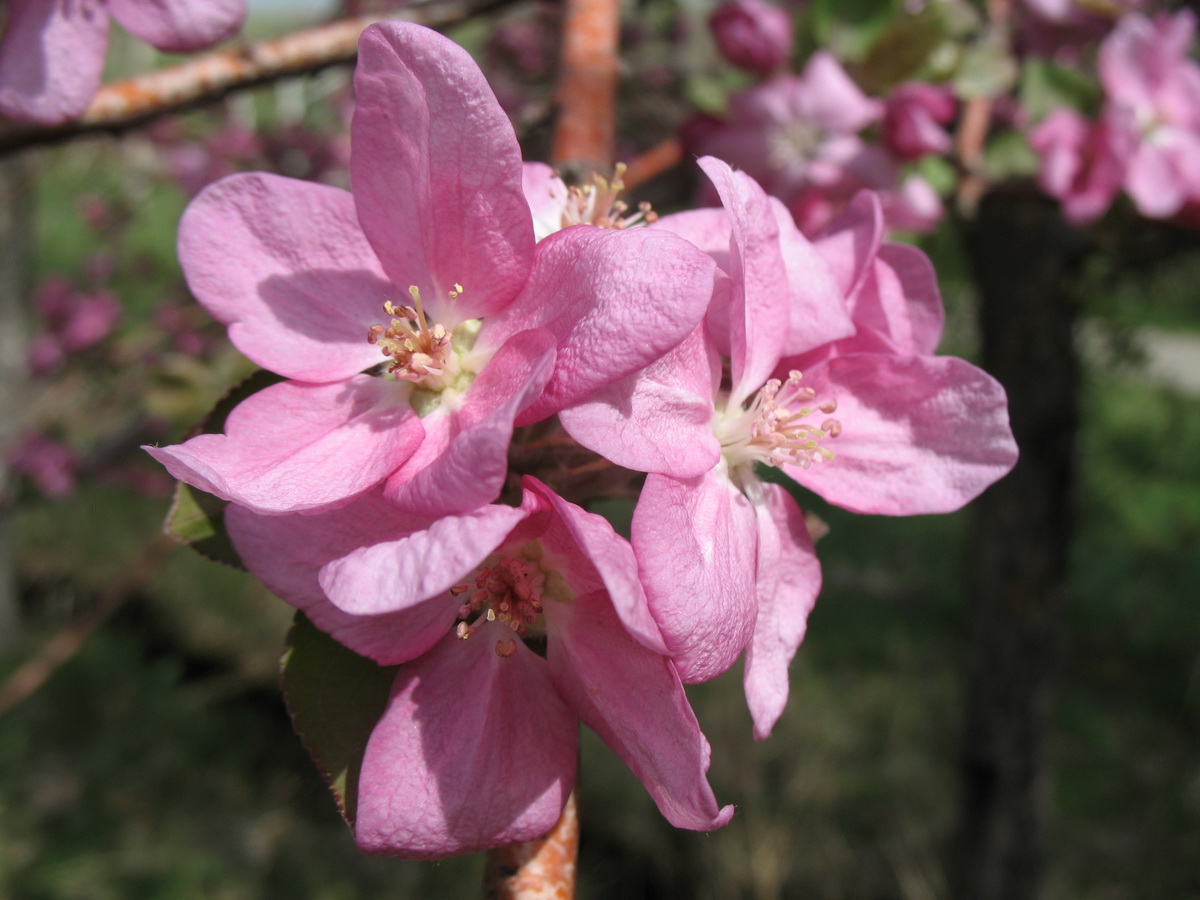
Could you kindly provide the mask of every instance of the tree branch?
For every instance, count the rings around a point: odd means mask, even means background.
[[[290,77],[314,73],[330,66],[352,62],[357,57],[357,40],[364,28],[388,17],[444,29],[469,17],[511,4],[515,0],[435,0],[385,16],[367,16],[337,21],[270,40],[250,43],[190,59],[183,63],[103,86],[81,118],[55,127],[16,122],[0,123],[0,156],[29,147],[58,143],[86,134],[99,132],[118,133],[143,125],[163,115],[221,99],[231,93]]]
[[[607,174],[613,163],[615,144],[615,102],[618,74],[618,53],[620,10],[619,0],[566,0],[564,11],[560,81],[558,95],[559,109],[552,150],[552,162],[557,166],[574,167],[582,177],[592,172]]]

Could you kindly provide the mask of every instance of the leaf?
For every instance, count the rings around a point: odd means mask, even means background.
[[[940,12],[942,4],[931,4],[916,15],[902,16],[893,21],[871,48],[865,59],[855,70],[856,81],[863,90],[872,94],[881,94],[900,83],[917,77],[934,53],[951,36]]]
[[[228,502],[183,483],[177,483],[172,505],[164,524],[165,531],[209,559],[241,569],[245,567],[224,526],[224,513]]]
[[[1102,95],[1098,82],[1078,70],[1057,65],[1050,61],[1032,58],[1024,62],[1019,89],[1019,99],[1022,107],[1033,121],[1039,121],[1055,109],[1062,107],[1070,107],[1086,115],[1093,115],[1100,106]]]
[[[356,812],[359,776],[366,746],[373,730],[386,708],[390,692],[398,667],[384,667],[351,651],[317,628],[301,613],[297,612],[287,643],[288,647],[281,661],[281,681],[287,707],[295,729],[333,793],[344,818],[353,828]]]
[[[969,46],[963,53],[959,68],[953,79],[956,93],[964,99],[996,97],[1009,91],[1016,83],[1018,72],[1017,63],[1002,44],[994,40],[986,39]]]

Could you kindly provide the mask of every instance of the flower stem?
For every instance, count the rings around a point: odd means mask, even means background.
[[[515,844],[488,852],[485,874],[485,897],[489,900],[570,900],[574,895],[576,863],[579,844],[579,827],[576,796],[577,790],[570,795],[558,822],[547,835],[539,839]]]

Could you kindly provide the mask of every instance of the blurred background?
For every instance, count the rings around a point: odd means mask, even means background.
[[[673,830],[625,766],[589,733],[583,742],[581,897],[950,900],[957,896],[948,869],[970,807],[972,710],[979,707],[980,642],[1032,626],[1038,684],[1031,690],[1045,898],[1123,900],[1200,897],[1200,240],[1186,221],[1147,221],[1120,198],[1104,218],[1079,228],[1061,223],[1063,268],[1056,277],[1069,345],[1016,364],[1036,396],[1060,385],[1046,358],[1065,361],[1069,393],[1055,450],[1070,464],[1060,518],[1038,518],[1045,491],[1032,481],[1029,526],[990,507],[910,520],[855,516],[804,495],[801,503],[830,527],[818,544],[826,583],[791,675],[792,699],[772,738],[754,744],[738,671],[688,690],[713,749],[712,782],[719,800],[739,806],[732,824],[710,835]],[[191,195],[230,171],[266,170],[346,187],[351,96],[347,66],[249,91],[116,137],[90,137],[5,157],[4,283],[21,299],[2,327],[22,370],[8,375],[7,474],[0,513],[0,896],[16,900],[477,897],[482,857],[422,863],[363,858],[290,724],[278,687],[278,663],[292,611],[249,577],[160,537],[174,484],[137,446],[178,441],[251,368],[189,296],[174,255],[175,226]],[[757,78],[721,59],[708,23],[713,2],[626,2],[617,152],[628,159],[716,116]],[[474,53],[515,124],[529,160],[547,158],[559,37],[556,4],[526,0],[471,19],[449,33]],[[984,360],[999,309],[977,287],[993,225],[961,213],[961,167],[930,159],[913,164],[945,201],[936,222],[900,233],[932,256],[949,314],[942,353]],[[815,2],[786,6],[794,27],[793,63],[830,46],[860,84],[882,96],[891,76],[880,68],[931,5],[949,22],[964,9],[980,29],[989,11],[968,3]],[[1015,75],[988,93],[995,119],[982,173],[1046,215],[1059,215],[1034,185],[1038,164],[1013,103],[1044,112],[1066,94],[1080,53],[1043,66],[1050,75],[1033,85]],[[997,561],[983,558],[1015,530],[1038,542],[1065,555],[1031,626],[978,615]],[[252,40],[387,4],[256,0],[245,34]],[[633,195],[665,213],[693,202],[697,174],[686,163],[660,174]],[[961,86],[943,47],[969,40],[948,24],[909,69]],[[110,77],[126,76],[172,60],[114,32]]]

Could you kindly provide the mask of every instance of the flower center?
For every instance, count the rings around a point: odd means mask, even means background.
[[[419,289],[414,285],[408,289],[414,303],[410,306],[396,306],[390,301],[383,303],[383,311],[391,318],[388,325],[373,324],[368,331],[367,342],[379,347],[383,355],[390,358],[392,362],[387,371],[398,380],[408,381],[428,390],[440,391],[454,384],[460,373],[459,357],[453,345],[453,335],[440,322],[430,326],[425,315]],[[455,284],[448,296],[453,301],[462,293],[462,285]]]
[[[776,169],[784,169],[798,161],[806,163],[817,157],[821,148],[827,140],[826,132],[820,125],[805,119],[795,119],[781,123],[773,135],[768,148],[768,162]]]
[[[731,468],[760,462],[775,468],[787,464],[807,468],[814,463],[832,460],[836,454],[823,444],[838,436],[843,428],[837,419],[827,418],[818,426],[806,420],[818,413],[830,415],[838,408],[835,399],[815,404],[816,394],[812,388],[801,386],[802,373],[792,370],[785,381],[771,378],[744,409],[734,414],[725,414],[716,425],[715,431]]]
[[[561,218],[561,228],[579,224],[589,224],[601,228],[619,230],[653,223],[658,217],[647,202],[640,203],[636,212],[628,215],[629,205],[617,197],[625,188],[622,177],[627,168],[624,163],[617,163],[611,182],[599,175],[593,174],[591,184],[569,187]]]
[[[473,585],[466,583],[452,587],[448,592],[455,597],[465,597],[458,611],[458,623],[454,632],[465,641],[488,623],[496,623],[512,632],[514,636],[497,640],[494,651],[501,657],[511,657],[516,649],[516,638],[534,640],[544,637],[543,602],[547,600],[568,601],[575,598],[556,571],[549,571],[542,567],[542,549],[535,540],[510,556],[503,555],[486,562],[477,569]]]

